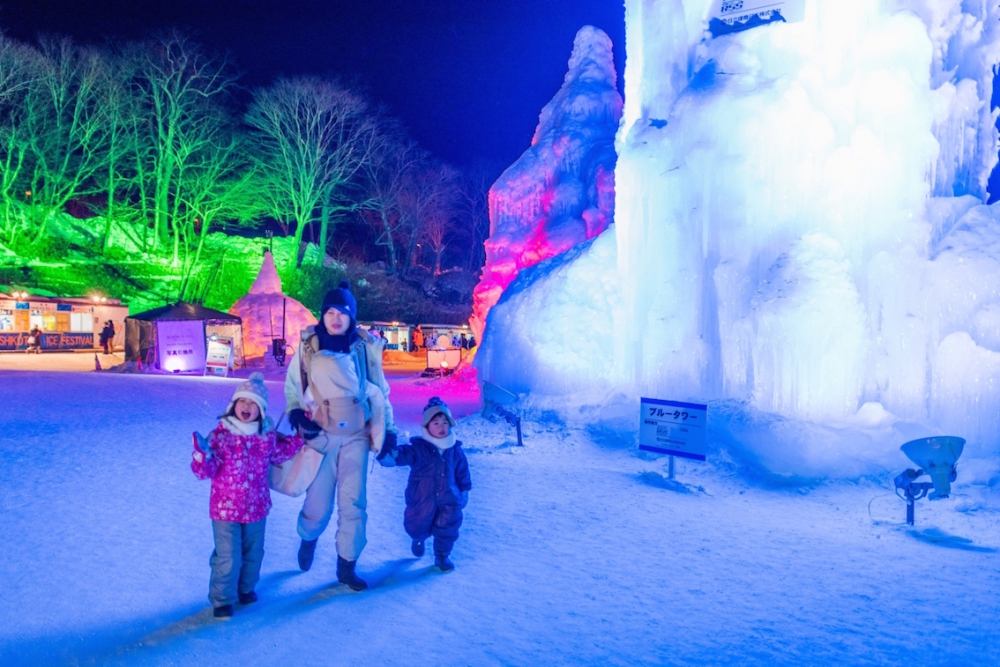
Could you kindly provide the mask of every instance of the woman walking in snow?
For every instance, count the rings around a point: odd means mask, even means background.
[[[234,601],[246,606],[258,600],[255,590],[261,568],[266,517],[272,507],[267,480],[269,466],[281,464],[291,458],[304,443],[299,436],[279,436],[267,416],[268,394],[261,373],[253,373],[248,380],[240,383],[218,425],[206,438],[195,432],[191,469],[199,479],[212,479],[210,506],[215,546],[210,562],[212,571],[208,595],[216,618],[227,619],[232,616]]]
[[[318,540],[332,517],[335,494],[338,513],[336,540],[338,580],[357,592],[366,589],[368,584],[355,573],[356,562],[366,544],[366,477],[369,450],[378,452],[384,443],[393,446],[396,438],[392,408],[388,400],[389,387],[382,370],[383,339],[372,336],[356,324],[357,304],[347,281],[324,296],[319,324],[303,331],[302,340],[290,362],[285,382],[286,409],[291,423],[324,458],[308,491],[296,526],[301,540],[298,561],[301,570],[308,571],[312,565]]]
[[[468,463],[460,442],[452,429],[456,424],[446,404],[439,397],[432,397],[424,408],[422,419],[422,435],[411,438],[409,445],[383,448],[377,459],[382,466],[411,466],[405,497],[404,529],[412,539],[411,551],[418,559],[424,555],[426,538],[434,537],[433,548],[436,566],[444,572],[451,572],[455,567],[449,557],[458,536],[471,485]]]

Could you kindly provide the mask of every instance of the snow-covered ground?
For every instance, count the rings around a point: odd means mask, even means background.
[[[525,448],[514,447],[511,428],[483,421],[475,412],[475,387],[456,380],[393,379],[393,397],[402,426],[412,431],[423,400],[435,393],[454,403],[469,456],[474,485],[451,575],[440,574],[426,558],[412,559],[402,524],[404,471],[376,467],[369,477],[369,542],[358,568],[373,588],[358,594],[336,584],[332,531],[321,538],[313,570],[299,573],[295,561],[297,500],[273,494],[258,604],[238,609],[231,623],[214,622],[206,599],[212,538],[207,509],[209,483],[196,480],[188,468],[191,430],[208,430],[234,390],[234,379],[8,371],[0,374],[0,466],[0,519],[4,543],[0,566],[0,665],[87,664],[321,665],[748,664],[824,665],[849,664],[996,665],[1000,659],[1000,516],[996,491],[957,483],[951,500],[918,504],[916,528],[901,525],[905,506],[876,481],[832,482],[813,488],[769,488],[746,476],[720,452],[704,463],[679,463],[677,484],[665,479],[665,460],[637,453],[631,434],[595,429],[574,431],[552,421],[525,424]],[[271,381],[272,414],[283,407],[279,381]]]

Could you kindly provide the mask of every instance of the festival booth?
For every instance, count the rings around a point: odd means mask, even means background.
[[[115,299],[94,299],[90,297],[46,297],[15,292],[14,294],[0,294],[0,350],[23,350],[27,348],[30,331],[36,327],[41,331],[40,346],[43,351],[92,350],[99,349],[99,335],[105,322],[110,319],[114,322],[117,340],[122,329],[122,324],[128,313],[128,306]]]
[[[222,342],[231,346],[232,350],[226,370],[243,364],[242,341],[242,322],[240,317],[194,304],[179,302],[128,317],[125,321],[125,349],[126,361],[140,362],[144,365],[164,372],[179,373],[204,373],[210,345]]]
[[[378,331],[386,341],[386,350],[399,350],[405,352],[410,351],[410,346],[412,327],[408,325],[398,322],[384,322],[376,321],[374,322],[359,322],[358,324],[366,329]]]
[[[458,342],[462,335],[469,336],[471,332],[466,325],[420,324],[421,328],[424,333],[426,356],[426,362],[425,375],[437,374],[446,375],[454,371],[468,352]]]

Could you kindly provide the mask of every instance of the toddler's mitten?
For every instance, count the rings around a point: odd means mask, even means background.
[[[310,440],[315,438],[321,433],[322,429],[318,424],[307,417],[305,411],[299,408],[295,408],[288,413],[289,421],[293,428],[296,428],[301,436],[306,440]]]
[[[394,467],[399,453],[396,443],[397,439],[396,433],[392,432],[387,432],[382,448],[375,459],[384,467]]]
[[[381,460],[391,453],[396,449],[398,438],[397,433],[393,431],[387,431],[385,434],[384,441],[381,449],[376,458],[377,460]]]

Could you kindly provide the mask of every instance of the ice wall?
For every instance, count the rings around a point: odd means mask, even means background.
[[[228,312],[242,317],[244,355],[250,365],[263,364],[267,358],[273,360],[271,353],[272,338],[281,337],[283,325],[285,339],[293,348],[299,341],[301,330],[317,323],[316,318],[303,304],[283,294],[281,280],[277,273],[271,253],[265,251],[261,268],[249,292],[234,303]]]
[[[486,261],[481,280],[474,292],[472,327],[477,337],[481,338],[486,315],[504,290],[522,269],[559,254],[604,231],[611,222],[614,205],[614,140],[621,116],[622,100],[617,91],[611,41],[603,31],[587,25],[577,33],[563,85],[552,100],[543,108],[529,149],[501,175],[489,192],[490,237],[486,242]]]
[[[996,1],[923,0],[808,2],[803,22],[774,24],[714,39],[705,31],[711,0],[627,0],[625,106],[617,148],[615,225],[605,233],[616,235],[615,264],[592,267],[596,273],[614,273],[620,301],[608,332],[595,334],[609,346],[592,377],[622,395],[710,401],[715,407],[714,437],[773,473],[810,476],[850,475],[899,466],[902,439],[938,432],[967,437],[966,458],[1000,458],[1000,226],[998,208],[981,206],[997,149],[996,116],[989,106],[1000,16]],[[518,377],[488,350],[511,340],[509,304],[541,304],[539,299],[511,293],[491,314],[482,348],[482,377],[515,382],[572,413],[594,393],[585,381],[573,391],[545,393],[552,379]],[[541,284],[557,287],[547,273],[522,283],[526,292]],[[520,323],[536,321],[542,313],[518,312]],[[572,295],[549,294],[548,303],[564,304]],[[542,363],[538,374],[559,373],[558,366]],[[594,280],[591,293],[610,284]]]

